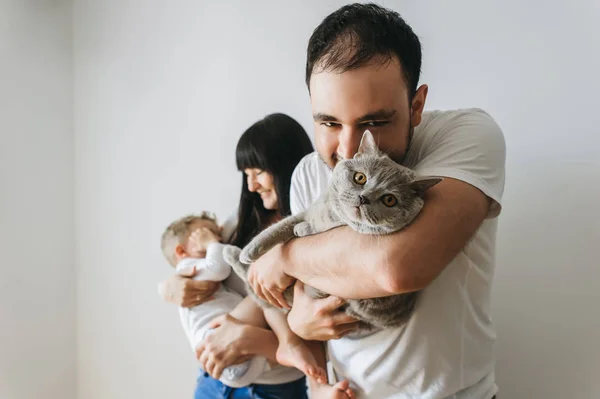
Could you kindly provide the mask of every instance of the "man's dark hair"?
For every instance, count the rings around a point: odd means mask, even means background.
[[[306,74],[305,80],[308,87],[310,82],[311,76],[315,68],[343,72],[367,65],[373,62],[383,63],[392,61],[393,57],[397,57],[402,67],[410,98],[415,94],[420,76],[422,58],[420,41],[412,29],[397,12],[382,7],[375,4],[359,4],[355,3],[342,7],[326,17],[314,31],[310,38],[307,51]]]

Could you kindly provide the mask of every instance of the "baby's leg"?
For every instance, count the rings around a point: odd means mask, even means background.
[[[252,325],[252,326],[264,328],[268,326],[267,325],[263,310],[249,294],[229,313],[230,315],[244,324]]]
[[[231,387],[237,388],[246,386],[254,381],[258,376],[264,372],[267,361],[272,367],[275,363],[269,360],[261,357],[256,356],[241,364],[231,365],[224,369],[219,380],[225,384]],[[229,314],[244,324],[250,325],[263,328],[267,327],[262,308],[249,296],[247,296],[232,309]],[[205,337],[215,332],[212,329],[205,332]]]
[[[264,310],[264,315],[269,325],[279,340],[279,344],[276,356],[279,363],[287,366],[294,367],[300,370],[308,376],[322,383],[327,383],[326,371],[326,361],[324,351],[321,342],[313,341],[305,341],[292,332],[287,322],[286,315],[276,308],[268,308]]]

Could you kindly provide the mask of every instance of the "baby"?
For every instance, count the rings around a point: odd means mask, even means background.
[[[212,213],[204,212],[199,215],[189,215],[172,222],[162,235],[161,246],[163,253],[169,263],[178,270],[196,268],[195,280],[224,281],[232,272],[231,266],[223,259],[223,247],[221,236],[222,228],[218,226],[216,218]],[[290,330],[285,315],[277,309],[264,309],[265,319],[279,340],[277,358],[280,363],[290,367],[294,367],[323,384],[327,383],[324,368],[319,366],[307,344]],[[208,334],[214,333],[208,326],[214,318],[231,312],[243,299],[241,295],[221,284],[217,292],[213,295],[214,299],[192,308],[180,308],[179,312],[182,326],[191,345],[194,350]],[[264,372],[268,370],[270,366],[264,357],[255,356],[247,362],[225,368],[219,379],[223,384],[235,388],[249,385]],[[260,327],[266,327],[262,318],[253,324]]]

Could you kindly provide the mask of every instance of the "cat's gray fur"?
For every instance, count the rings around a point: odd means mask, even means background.
[[[225,250],[225,259],[230,263],[237,274],[245,281],[249,265],[273,247],[294,237],[301,237],[320,233],[340,226],[347,225],[359,233],[374,235],[384,235],[400,230],[412,222],[423,206],[423,193],[443,179],[418,177],[414,171],[395,162],[379,150],[370,132],[366,131],[363,136],[357,154],[351,159],[340,161],[334,169],[328,189],[321,198],[303,212],[286,218],[259,233],[243,250],[229,245]],[[408,320],[414,308],[419,292],[413,292],[385,297],[356,300],[351,298],[343,307],[346,313],[360,320],[359,333],[383,328],[400,326]],[[322,298],[330,295],[306,285],[307,292],[313,297]],[[390,207],[382,203],[384,195],[393,195],[397,203]],[[283,294],[291,306],[293,300],[293,285]],[[362,173],[367,178],[362,186],[355,181],[356,173]],[[249,286],[248,290],[254,297],[258,298]],[[261,304],[266,305],[265,301],[259,300]]]

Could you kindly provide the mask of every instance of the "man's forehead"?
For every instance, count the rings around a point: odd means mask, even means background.
[[[371,113],[400,109],[408,106],[408,94],[405,82],[398,70],[390,64],[388,68],[369,66],[344,72],[323,71],[313,75],[310,83],[311,87],[310,98],[313,115],[327,115],[339,118],[347,118],[356,119]]]
[[[316,68],[314,69],[309,82],[309,90],[311,94],[314,89],[319,89],[325,79],[329,82],[333,82],[338,81],[342,84],[356,80],[365,82],[372,85],[376,83],[383,83],[387,84],[396,83],[401,84],[406,89],[406,85],[405,78],[402,66],[395,56],[383,62],[378,62],[374,60],[365,64],[351,69],[335,68]]]

